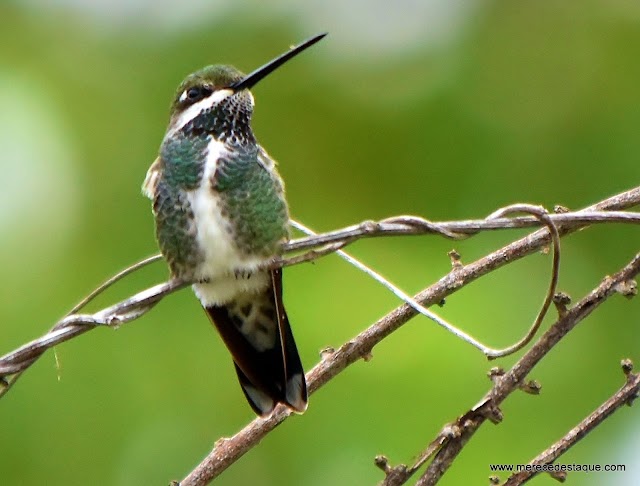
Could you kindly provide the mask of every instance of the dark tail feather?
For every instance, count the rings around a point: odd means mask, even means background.
[[[205,307],[206,311],[232,354],[239,380],[246,398],[256,413],[263,416],[269,415],[277,403],[284,403],[295,411],[301,413],[305,411],[307,406],[307,393],[304,372],[282,301],[282,273],[280,269],[271,271],[271,285],[260,294],[244,294],[225,306],[215,306]]]
[[[234,363],[237,375],[244,394],[248,402],[256,414],[263,416],[269,415],[275,407],[278,402],[274,397],[273,394],[266,393],[256,387],[244,373],[234,360]]]

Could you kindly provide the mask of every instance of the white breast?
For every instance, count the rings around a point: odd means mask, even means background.
[[[208,283],[194,284],[193,289],[203,305],[221,305],[229,302],[241,293],[262,291],[269,283],[267,272],[260,272],[247,278],[247,274],[252,274],[265,259],[239,252],[233,242],[228,228],[229,224],[223,216],[217,200],[214,196],[210,181],[215,172],[218,159],[227,152],[223,143],[211,140],[203,177],[204,183],[198,188],[187,193],[197,227],[197,241],[204,254],[204,262],[199,266],[195,278],[208,280]]]

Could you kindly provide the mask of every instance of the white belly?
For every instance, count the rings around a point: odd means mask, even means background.
[[[222,215],[217,199],[213,197],[210,181],[215,171],[217,159],[226,151],[223,143],[212,141],[209,146],[209,151],[203,175],[205,183],[201,184],[199,188],[188,193],[188,197],[194,216],[197,228],[197,242],[204,255],[204,260],[194,275],[198,279],[207,279],[207,283],[194,284],[193,289],[203,305],[221,305],[233,300],[239,293],[259,292],[269,285],[269,272],[252,273],[264,262],[264,258],[241,253],[233,243],[230,233],[227,229],[228,223]]]

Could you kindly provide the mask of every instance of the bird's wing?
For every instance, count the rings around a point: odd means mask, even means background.
[[[142,185],[142,193],[149,198],[153,200],[154,199],[157,185],[160,174],[161,158],[159,156],[152,164],[148,170],[144,181]]]

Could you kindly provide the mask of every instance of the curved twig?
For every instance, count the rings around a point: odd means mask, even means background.
[[[488,347],[475,338],[450,323],[435,313],[431,311],[376,272],[348,253],[342,250],[337,250],[336,253],[343,259],[368,275],[375,280],[379,282],[405,303],[418,312],[442,327],[452,334],[475,347],[484,353],[492,351],[492,349]],[[312,230],[299,222],[292,220],[291,225],[311,236],[316,234]]]
[[[524,337],[514,344],[508,347],[498,350],[490,350],[485,354],[490,359],[494,359],[510,355],[526,346],[536,334],[553,301],[553,298],[556,292],[559,276],[560,256],[560,236],[557,227],[544,208],[537,206],[522,204],[517,204],[502,209],[490,215],[487,219],[495,219],[514,212],[525,212],[531,214],[546,225],[550,233],[553,249],[553,255],[551,277],[546,295],[534,322]]]
[[[152,263],[162,260],[162,254],[156,254],[140,261],[130,266],[119,272],[104,282],[84,298],[69,311],[66,315],[76,314],[78,312],[92,301],[98,296],[126,276]]]

